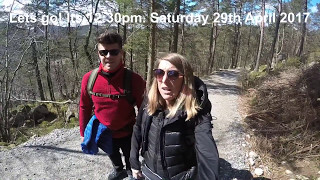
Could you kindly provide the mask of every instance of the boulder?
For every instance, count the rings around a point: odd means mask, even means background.
[[[68,107],[66,114],[66,123],[68,123],[72,117],[74,117],[78,118],[79,116],[79,105],[77,104],[69,104]]]
[[[46,105],[44,104],[41,105],[37,107],[33,110],[32,117],[35,123],[36,124],[40,124],[50,113]]]

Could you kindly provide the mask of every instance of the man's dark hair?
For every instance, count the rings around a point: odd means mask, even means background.
[[[118,33],[112,32],[105,32],[101,34],[100,34],[98,38],[97,37],[97,42],[101,44],[112,44],[117,43],[122,50],[122,38]]]

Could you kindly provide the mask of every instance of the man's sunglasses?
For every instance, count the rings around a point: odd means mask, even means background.
[[[101,56],[107,56],[108,54],[108,53],[112,56],[116,56],[120,53],[120,49],[112,49],[110,50],[100,50],[98,51]]]
[[[167,74],[167,76],[169,80],[176,80],[176,79],[180,77],[178,76],[183,76],[183,74],[176,70],[173,70],[165,71],[161,69],[154,69],[153,72],[154,70],[154,75],[157,79],[158,81],[162,81],[162,79],[166,72]]]

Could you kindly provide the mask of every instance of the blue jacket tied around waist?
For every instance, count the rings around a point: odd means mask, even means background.
[[[99,152],[98,147],[102,149],[103,151],[109,155],[113,154],[112,153],[112,135],[110,130],[104,125],[99,122],[95,115],[93,115],[86,127],[84,134],[84,141],[81,143],[82,151],[87,154],[91,154],[95,155]]]

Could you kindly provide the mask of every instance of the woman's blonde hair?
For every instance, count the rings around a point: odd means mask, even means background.
[[[164,60],[169,62],[175,66],[180,73],[184,74],[184,79],[182,87],[180,92],[175,101],[174,105],[169,109],[169,113],[166,117],[173,117],[179,109],[184,108],[187,113],[187,120],[188,120],[195,116],[200,108],[196,98],[196,94],[194,85],[194,81],[193,70],[191,66],[187,60],[181,55],[176,53],[171,53],[159,59],[155,63],[155,68],[158,68],[160,62]],[[157,108],[166,107],[166,103],[159,92],[157,80],[154,76],[151,87],[148,93],[148,114],[151,115],[156,112]]]

